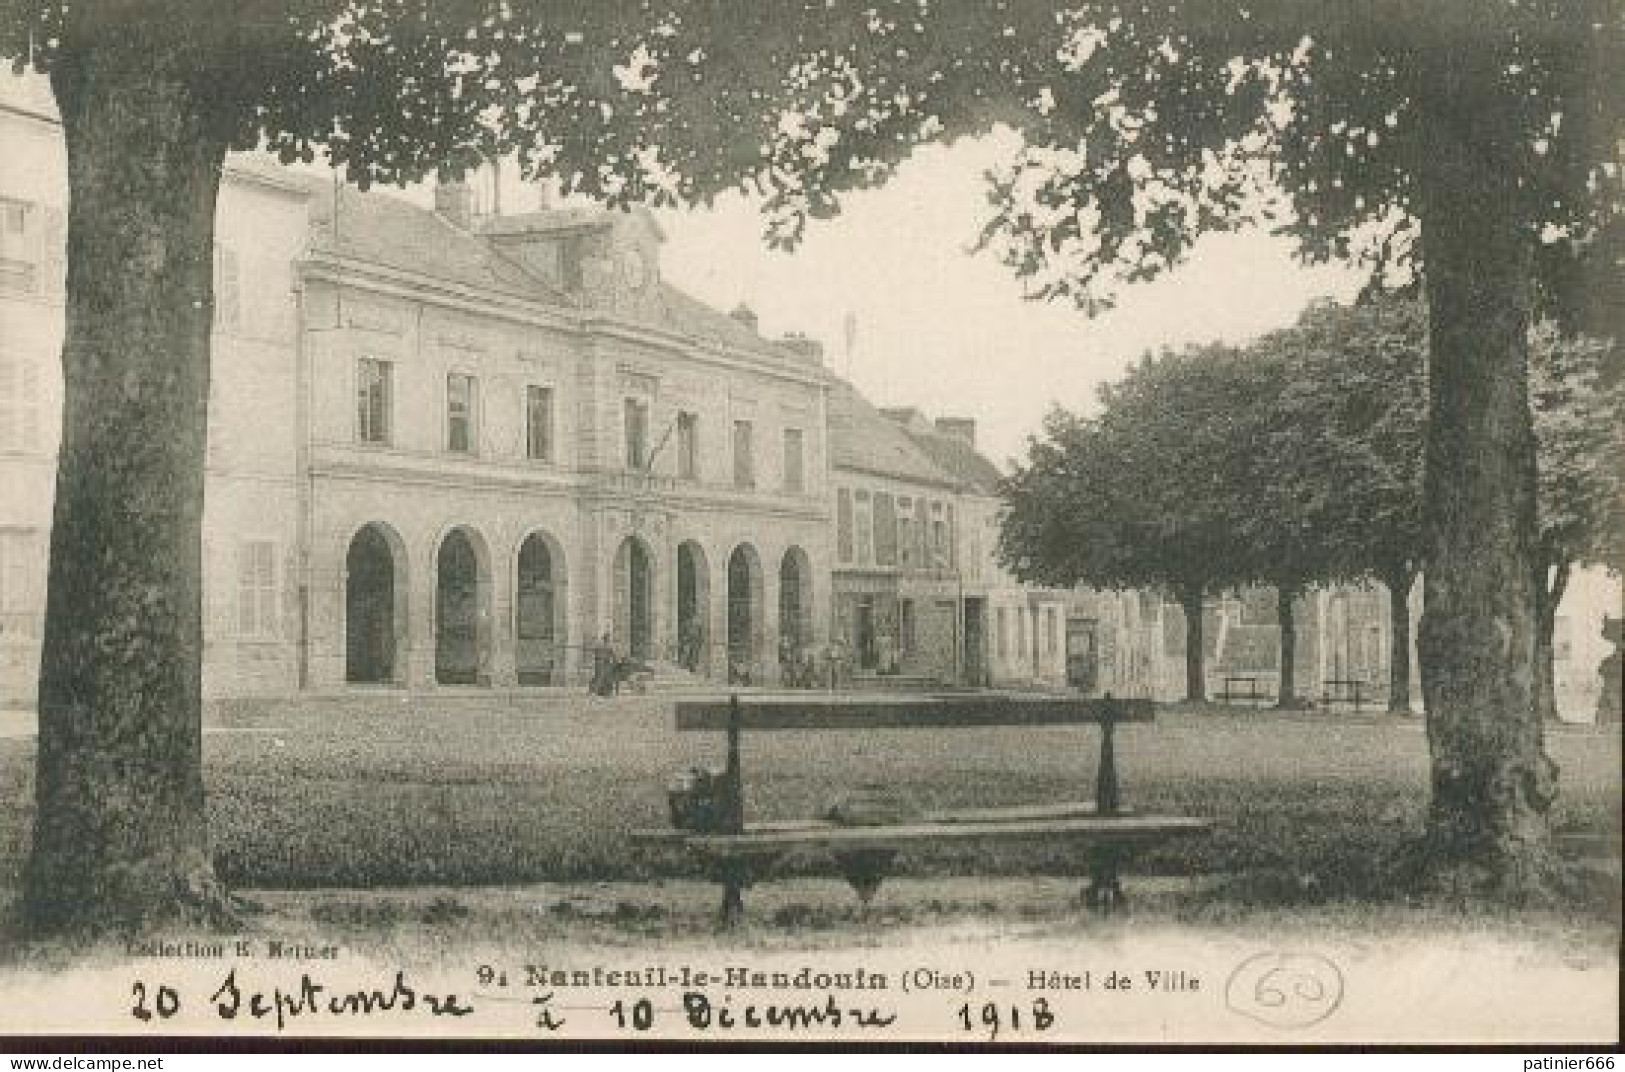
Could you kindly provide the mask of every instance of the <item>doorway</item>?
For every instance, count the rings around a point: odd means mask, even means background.
[[[367,524],[352,537],[347,551],[345,580],[346,682],[360,684],[397,684],[399,603],[405,592],[397,592],[397,575],[403,572],[403,564],[385,533],[377,524]]]
[[[476,535],[466,528],[456,528],[447,534],[440,547],[436,561],[436,602],[435,607],[436,645],[435,668],[436,682],[445,685],[486,684],[489,577],[488,568]]]

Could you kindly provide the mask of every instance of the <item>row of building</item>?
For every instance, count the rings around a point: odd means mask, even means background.
[[[438,187],[432,208],[241,155],[230,160],[219,200],[205,536],[205,691],[213,697],[269,697],[360,689],[535,688],[580,685],[601,639],[670,675],[776,684],[835,659],[847,677],[933,684],[1063,685],[1070,653],[1089,688],[1174,700],[1184,692],[1183,623],[1178,607],[1151,593],[1066,592],[1021,586],[997,562],[999,470],[977,450],[975,422],[874,407],[824,364],[821,345],[804,337],[765,338],[748,309],[725,314],[689,297],[661,276],[662,230],[649,214],[546,207],[510,215],[461,183]],[[4,79],[0,86],[0,392],[0,702],[26,702],[36,683],[61,395],[65,156],[50,97],[41,80]],[[1310,697],[1332,682],[1364,681],[1375,698],[1386,681],[1388,611],[1381,591],[1312,592],[1299,611],[1298,678]],[[1278,674],[1273,596],[1245,593],[1213,600],[1205,633],[1212,695],[1238,679],[1269,693]],[[1560,620],[1559,683],[1575,713],[1595,695],[1599,618],[1618,604],[1618,581],[1578,581]]]
[[[833,646],[854,676],[889,675],[935,682],[1059,682],[1065,595],[1018,586],[995,562],[998,471],[976,451],[974,422],[878,411],[823,364],[820,344],[802,337],[765,338],[746,308],[725,315],[689,297],[661,277],[661,230],[650,214],[559,208],[499,215],[465,184],[441,185],[431,208],[243,156],[229,162],[219,201],[205,536],[206,691],[213,696],[263,696],[354,687],[543,686],[579,683],[600,637],[636,658],[694,675],[769,683]],[[0,103],[6,153],[0,166],[0,520],[0,690],[26,697],[36,673],[60,402],[65,164],[59,128],[39,83],[11,82]]]

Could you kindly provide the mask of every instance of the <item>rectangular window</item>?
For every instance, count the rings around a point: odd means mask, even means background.
[[[358,408],[357,439],[363,443],[386,444],[391,442],[392,413],[392,363],[364,357],[358,362],[357,383],[357,398]]]
[[[931,563],[934,568],[947,568],[949,561],[947,538],[947,525],[942,502],[931,503]]]
[[[837,547],[838,561],[844,564],[852,563],[854,556],[854,518],[852,496],[850,490],[844,487],[837,490]]]
[[[915,544],[917,527],[915,515],[915,499],[910,496],[898,496],[898,551],[899,565],[905,568],[913,568],[920,564]]]
[[[742,489],[755,488],[755,472],[753,450],[753,429],[752,422],[745,420],[735,420],[733,428],[733,449],[734,487]]]
[[[1009,652],[1009,625],[1007,608],[999,607],[996,611],[997,628],[996,633],[996,643],[997,655],[1001,658],[1007,657]]]
[[[1027,654],[1027,607],[1017,608],[1015,613],[1016,621],[1016,652],[1019,657],[1025,658]]]
[[[452,452],[473,454],[476,441],[476,381],[473,376],[461,373],[449,373],[447,378],[447,449]]]
[[[40,612],[43,608],[44,573],[46,566],[42,530],[31,528],[0,528],[0,613],[5,635],[37,636]]]
[[[676,431],[677,439],[678,474],[681,479],[694,481],[699,479],[698,415],[688,412],[682,412],[678,414]]]
[[[874,527],[875,561],[878,566],[895,566],[897,562],[897,520],[893,497],[890,493],[879,492],[874,495]]]
[[[214,294],[214,325],[217,330],[228,331],[236,329],[240,322],[240,291],[238,266],[236,253],[231,247],[217,242],[214,251],[213,288]]]
[[[866,566],[871,564],[873,556],[873,537],[872,512],[869,492],[862,490],[855,492],[855,507],[856,521],[855,528],[856,560],[858,565]]]
[[[10,199],[0,198],[0,289],[31,294],[37,289],[41,256],[36,240],[38,210],[31,203]]]
[[[1054,654],[1057,644],[1057,619],[1055,609],[1051,607],[1044,610],[1045,626],[1043,636],[1043,652],[1046,656]]]
[[[275,638],[279,633],[275,545],[268,541],[247,541],[239,545],[238,574],[238,636],[250,638]]]
[[[787,492],[794,494],[802,493],[805,489],[804,452],[803,430],[796,428],[785,428],[783,434],[783,443],[784,487]]]
[[[526,390],[526,457],[531,460],[542,461],[553,461],[554,438],[553,388],[529,384]]]
[[[916,649],[916,623],[915,604],[912,599],[903,599],[901,603],[900,619],[901,645],[902,652],[905,656],[912,655]]]
[[[0,353],[0,452],[32,452],[40,449],[41,387],[38,361],[13,354]]]
[[[642,471],[648,464],[649,408],[647,400],[626,397],[623,401],[623,428],[626,468],[633,471]]]

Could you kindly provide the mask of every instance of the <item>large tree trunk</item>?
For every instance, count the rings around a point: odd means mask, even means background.
[[[1556,768],[1544,753],[1542,725],[1534,710],[1535,455],[1527,386],[1527,333],[1531,295],[1531,239],[1522,225],[1516,104],[1500,87],[1500,59],[1486,43],[1464,34],[1460,42],[1421,56],[1418,92],[1420,209],[1430,317],[1430,399],[1424,480],[1424,525],[1427,553],[1425,603],[1419,638],[1432,768],[1427,865],[1433,878],[1504,894],[1541,889],[1549,860],[1549,810],[1555,794]]]
[[[185,75],[185,36],[134,16],[117,28],[110,12],[96,40],[68,45],[52,76],[67,146],[70,196],[66,325],[63,351],[64,419],[56,488],[39,693],[37,809],[24,893],[25,916],[42,932],[150,925],[176,919],[217,920],[229,915],[229,902],[214,875],[207,831],[201,768],[201,545],[215,205],[227,144],[208,116],[207,93]]]
[[[1555,631],[1556,611],[1563,597],[1570,576],[1571,564],[1565,561],[1550,568],[1543,563],[1537,566],[1534,578],[1536,605],[1535,628],[1535,701],[1537,714],[1543,721],[1554,722],[1559,719],[1555,693]]]
[[[1296,584],[1277,585],[1277,607],[1279,630],[1279,655],[1280,663],[1277,707],[1281,709],[1297,709],[1304,706],[1297,694],[1295,676],[1296,647],[1295,602],[1301,588]]]
[[[1192,703],[1202,703],[1206,701],[1203,607],[1203,588],[1184,588],[1177,594],[1184,614],[1186,627],[1186,701]]]
[[[1416,571],[1408,566],[1394,568],[1386,573],[1384,580],[1389,592],[1390,610],[1390,676],[1388,712],[1398,714],[1410,714],[1411,692],[1411,641],[1409,596],[1415,580]]]

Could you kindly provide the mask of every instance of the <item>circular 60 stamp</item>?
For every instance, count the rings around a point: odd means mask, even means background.
[[[1333,961],[1319,954],[1306,952],[1267,952],[1255,955],[1242,962],[1231,975],[1226,986],[1226,1004],[1235,1012],[1272,1027],[1286,1029],[1306,1028],[1327,1018],[1339,1007],[1345,992],[1342,972]]]

